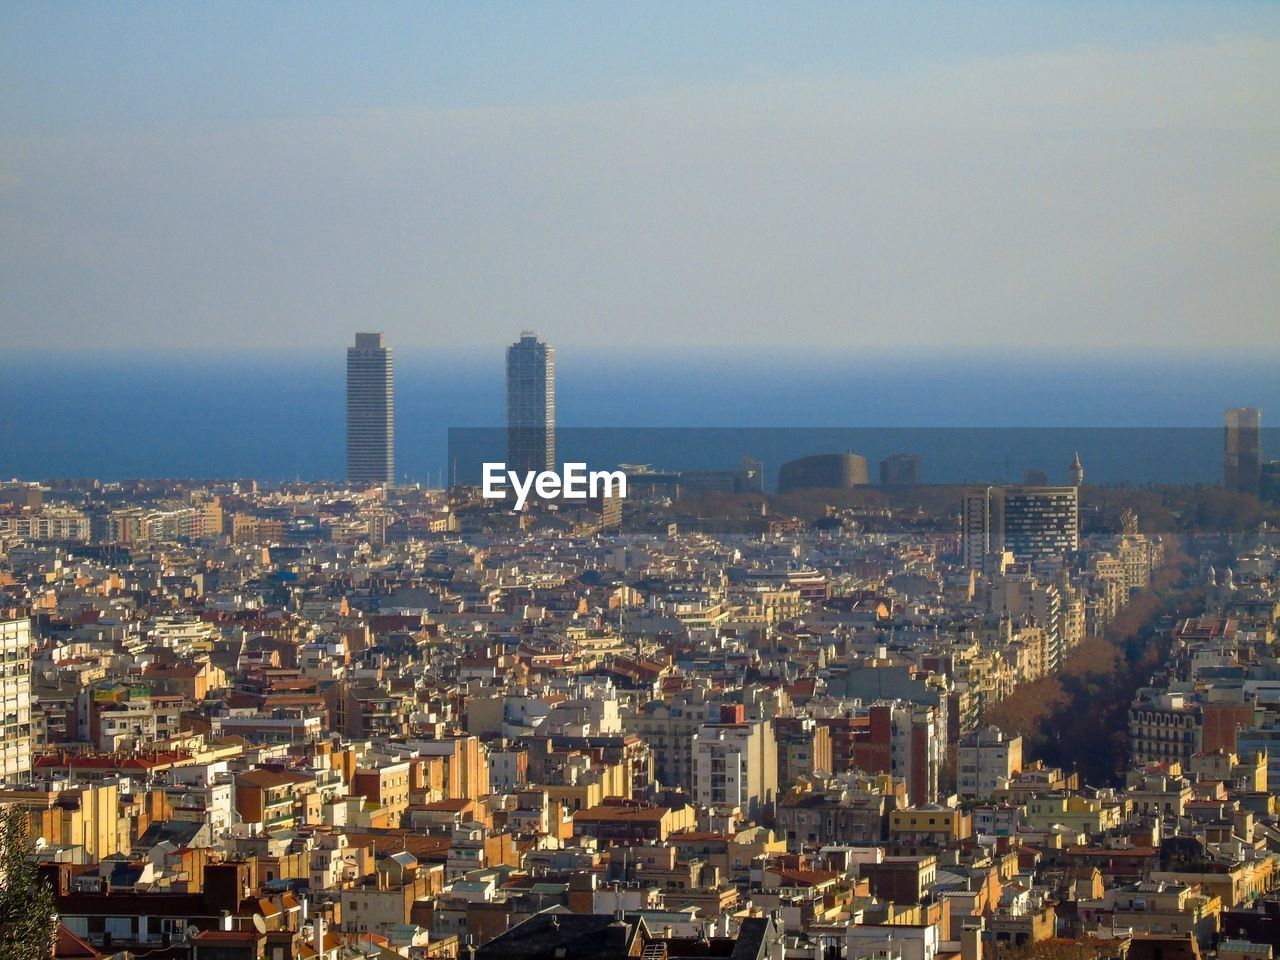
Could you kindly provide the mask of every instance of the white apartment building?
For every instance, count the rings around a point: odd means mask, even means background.
[[[737,723],[704,724],[693,739],[693,780],[694,796],[698,805],[720,808],[738,807],[750,819],[759,819],[771,809],[777,794],[777,749],[772,720],[762,720]]]

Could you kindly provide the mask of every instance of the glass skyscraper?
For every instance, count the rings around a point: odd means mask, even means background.
[[[508,434],[507,469],[525,473],[531,471],[549,471],[557,469],[555,442],[555,380],[553,348],[538,339],[536,333],[524,332],[518,341],[507,348],[507,422]]]
[[[1225,488],[1231,491],[1258,495],[1261,473],[1261,411],[1256,408],[1232,408],[1227,411],[1225,421],[1225,453],[1224,472]]]
[[[356,333],[354,346],[347,349],[347,478],[349,482],[367,484],[391,484],[394,479],[394,390],[392,349],[385,346],[382,333]]]

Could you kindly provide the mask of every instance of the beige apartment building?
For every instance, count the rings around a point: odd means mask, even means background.
[[[32,644],[29,618],[0,619],[0,732],[0,783],[9,784],[22,783],[29,779],[32,770],[31,671]]]

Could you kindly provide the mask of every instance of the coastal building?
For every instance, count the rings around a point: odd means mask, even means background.
[[[554,349],[531,332],[523,332],[517,342],[507,348],[506,362],[507,426],[507,468],[520,474],[556,470],[555,401],[555,366]]]
[[[351,483],[389,485],[394,481],[394,388],[392,349],[385,344],[382,333],[356,333],[354,345],[347,349],[347,478]]]
[[[778,492],[782,493],[808,489],[847,489],[866,485],[868,481],[867,463],[865,457],[846,452],[842,454],[826,454],[804,457],[783,463],[779,469]]]
[[[1261,443],[1261,409],[1243,407],[1228,409],[1225,418],[1224,483],[1229,491],[1257,495],[1259,491],[1262,458]]]
[[[891,455],[880,462],[879,469],[880,484],[886,486],[903,486],[916,485],[921,482],[921,458],[918,454],[898,453]]]

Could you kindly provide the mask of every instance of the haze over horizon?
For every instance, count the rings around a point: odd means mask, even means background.
[[[398,351],[496,349],[529,326],[563,350],[776,349],[779,343],[821,344],[824,351],[1068,348],[1101,356],[1137,348],[1243,356],[1274,340],[1280,248],[1280,7],[1267,3],[994,5],[655,5],[640,19],[619,6],[387,5],[63,5],[6,3],[0,10],[0,338],[9,350],[340,350],[355,329],[383,330]]]
[[[667,428],[672,450],[658,460],[670,467],[702,453],[698,429],[742,428],[743,443],[715,464],[727,468],[752,451],[751,430],[804,434],[816,444],[807,454],[856,441],[820,439],[814,428],[935,428],[950,445],[958,436],[1001,443],[1000,428],[1037,428],[1063,449],[1031,465],[1064,470],[1075,447],[1082,447],[1093,481],[1115,476],[1120,464],[1105,461],[1095,441],[1124,428],[1175,429],[1176,445],[1163,440],[1150,450],[1153,476],[1169,476],[1169,456],[1187,456],[1188,477],[1202,481],[1220,465],[1223,409],[1243,404],[1280,409],[1280,389],[1271,359],[1258,356],[1210,363],[1201,358],[1147,360],[1108,355],[1091,362],[995,356],[964,364],[942,350],[925,359],[835,358],[817,354],[807,366],[764,361],[708,363],[704,356],[675,352],[663,362],[626,352],[557,354],[557,423],[560,428]],[[241,355],[162,357],[82,353],[30,363],[17,356],[0,385],[0,478],[37,479],[87,474],[105,480],[152,476],[334,479],[342,475],[344,387],[342,350],[304,357],[248,351]],[[397,476],[436,483],[445,467],[451,428],[493,428],[504,436],[504,372],[501,350],[488,350],[465,359],[427,351],[395,356]],[[941,467],[935,443],[916,440],[936,481]],[[1274,429],[1264,429],[1263,451],[1279,450]],[[1063,439],[1063,431],[1083,431],[1082,439]],[[61,386],[50,390],[50,370]]]

